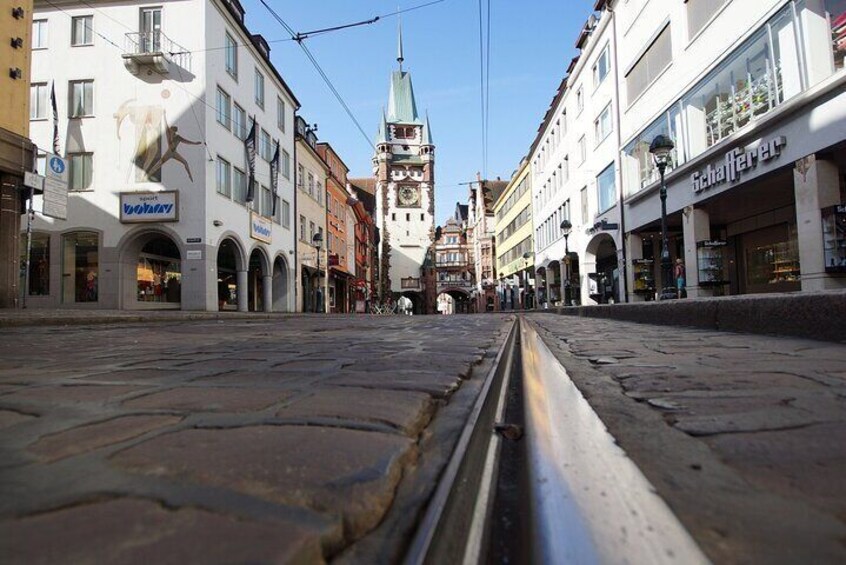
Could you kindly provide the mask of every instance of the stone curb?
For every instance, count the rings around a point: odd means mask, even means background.
[[[32,310],[25,313],[18,311],[11,313],[0,311],[0,328],[47,326],[161,323],[191,321],[255,321],[288,319],[298,317],[318,316],[314,314],[292,313],[282,313],[204,312],[162,312],[158,311],[140,312],[114,311]]]
[[[549,310],[559,314],[586,317],[612,319],[647,324],[682,326],[724,331],[791,336],[818,340],[840,342],[846,341],[846,291],[827,291],[811,293],[791,293],[674,300],[670,301],[570,307],[561,307]]]

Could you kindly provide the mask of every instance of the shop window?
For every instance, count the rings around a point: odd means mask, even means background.
[[[843,69],[846,58],[846,1],[842,0],[825,0],[825,6],[827,21],[828,19],[831,35],[831,43],[833,51],[835,70]]]
[[[139,255],[137,270],[137,300],[141,302],[168,303],[179,303],[181,299],[181,276],[180,253],[173,241],[168,238],[159,236],[153,239],[145,245]]]
[[[99,239],[97,233],[89,232],[75,232],[62,236],[62,303],[75,303],[96,302],[98,298],[98,289],[99,267],[98,255]]]
[[[696,156],[752,121],[764,115],[789,98],[799,93],[802,89],[792,14],[790,4],[748,40],[695,87],[682,101],[688,132],[690,157]]]
[[[645,129],[630,143],[624,148],[623,165],[624,180],[628,194],[634,194],[649,185],[659,180],[659,173],[649,148],[652,141],[658,134],[668,136],[676,142],[676,147],[671,151],[667,166],[666,173],[670,172],[679,164],[683,162],[684,149],[680,133],[681,121],[681,114],[677,103]]]
[[[47,234],[34,232],[32,235],[32,242],[30,255],[29,282],[29,287],[28,294],[31,296],[45,296],[50,294],[50,236]],[[21,268],[25,270],[26,260],[27,238],[23,233],[20,239],[21,256],[20,261]],[[25,281],[21,281],[21,288],[25,287]]]

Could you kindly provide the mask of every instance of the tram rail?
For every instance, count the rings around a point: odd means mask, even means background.
[[[405,564],[516,562],[525,563],[709,563],[708,559],[642,473],[617,444],[528,319],[519,316],[496,357],[450,461],[406,555]]]

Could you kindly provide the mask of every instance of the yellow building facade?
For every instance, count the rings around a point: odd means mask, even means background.
[[[534,300],[534,293],[532,284],[534,259],[531,177],[528,161],[524,160],[494,205],[496,269],[501,308],[508,309],[531,307]]]
[[[21,277],[19,260],[20,252],[19,236],[23,197],[22,192],[23,172],[32,170],[33,160],[33,146],[29,139],[29,115],[32,14],[32,0],[15,0],[4,4],[4,8],[0,12],[0,83],[0,164],[0,308],[18,306],[20,295],[19,281]]]

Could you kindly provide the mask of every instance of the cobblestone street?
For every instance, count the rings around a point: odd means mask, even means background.
[[[220,562],[313,562],[355,551],[359,559],[392,559],[435,482],[480,385],[481,377],[509,327],[507,315],[468,317],[279,317],[275,320],[160,321],[156,323],[2,329],[0,379],[0,561],[7,563],[87,562],[151,563]],[[374,541],[354,547],[368,533]]]
[[[701,330],[566,316],[535,315],[528,317],[541,328],[544,339],[621,446],[645,474],[714,562],[750,563],[842,562],[846,557],[846,376],[846,345],[831,342]]]

